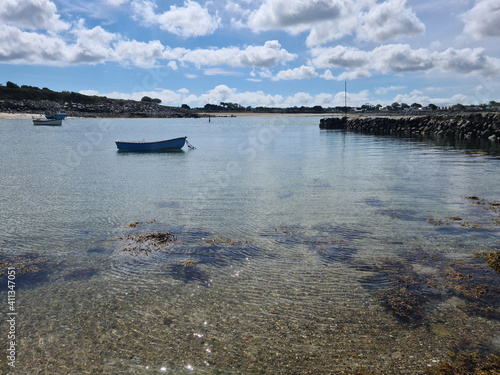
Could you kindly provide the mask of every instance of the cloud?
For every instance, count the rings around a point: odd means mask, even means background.
[[[119,6],[129,1],[127,0],[104,0],[108,3],[113,6]]]
[[[47,35],[34,32],[23,31],[16,27],[5,25],[0,29],[0,62],[17,64],[61,66],[113,62],[145,68],[157,66],[163,61],[167,61],[167,66],[175,71],[179,68],[178,63],[184,66],[189,62],[197,67],[224,65],[235,67],[269,68],[277,64],[284,64],[295,59],[296,55],[288,52],[275,40],[266,42],[261,46],[247,46],[244,50],[237,47],[202,49],[191,50],[183,48],[172,48],[165,46],[158,40],[143,42],[125,39],[122,35],[108,32],[99,26],[89,29],[84,26],[84,20],[80,20],[68,34],[74,36],[71,43],[68,38],[54,34]]]
[[[165,47],[158,41],[149,41],[148,43],[135,41],[121,40],[115,45],[115,53],[123,60],[127,60],[131,62],[136,66],[144,68],[153,67],[156,63],[157,59],[163,59]],[[176,69],[176,64],[171,68]]]
[[[310,78],[318,76],[314,68],[310,66],[304,66],[297,68],[280,71],[272,80],[296,80]]]
[[[293,35],[305,32],[310,32],[305,43],[310,47],[323,44],[333,40],[337,40],[347,35],[357,35],[358,39],[370,41],[384,41],[423,33],[425,27],[412,10],[406,7],[406,0],[387,0],[378,4],[376,0],[353,0],[349,1],[331,0],[314,0],[310,1],[294,0],[265,0],[261,6],[249,15],[247,25],[255,32],[274,30],[283,30]]]
[[[369,9],[369,11],[365,12],[360,15],[360,25],[357,31],[358,38],[362,40],[371,40],[381,42],[397,37],[409,36],[425,32],[425,27],[412,10],[405,7],[407,0],[389,0],[379,4],[377,4]]]
[[[73,64],[96,64],[108,61],[118,61],[121,59],[114,49],[113,43],[119,39],[118,35],[106,31],[99,26],[89,29],[88,29],[83,26],[83,22],[81,22],[78,28],[71,32],[77,37],[76,44],[67,47],[71,54],[65,62]]]
[[[318,68],[338,67],[351,68],[359,68],[368,65],[370,61],[370,55],[366,52],[353,47],[335,46],[337,47],[325,48],[315,48],[310,51],[312,56],[314,57],[313,61],[313,65]]]
[[[430,99],[432,103],[436,104],[437,105],[453,105],[459,103],[471,103],[471,101],[466,95],[460,94],[456,94],[449,98],[436,98]]]
[[[484,49],[480,48],[472,49],[468,48],[459,50],[452,48],[439,52],[426,49],[412,49],[408,44],[390,44],[377,47],[371,51],[363,51],[353,47],[313,48],[310,52],[313,57],[311,64],[316,68],[344,68],[353,76],[366,76],[367,72],[394,73],[424,72],[434,70],[442,72],[490,76],[500,75],[500,59],[487,56]]]
[[[171,61],[166,65],[173,70],[178,70],[178,66],[176,62],[177,61]]]
[[[231,76],[240,76],[244,75],[240,72],[226,70],[218,68],[213,68],[209,69],[206,69],[204,72],[205,75],[210,76],[218,75]]]
[[[288,62],[295,59],[296,55],[292,54],[281,48],[281,45],[276,41],[268,41],[262,46],[249,46],[242,50],[237,47],[232,47],[216,49],[207,49],[185,50],[179,60],[183,62],[189,62],[199,66],[203,65],[207,66],[214,65],[226,65],[234,67],[269,67],[281,63]]]
[[[189,0],[185,1],[182,7],[171,5],[169,10],[158,15],[155,11],[156,6],[152,1],[146,0],[134,0],[132,4],[132,9],[134,17],[140,20],[147,25],[157,25],[163,30],[182,37],[194,37],[203,36],[211,34],[220,26],[221,20],[217,15],[212,16],[207,9],[202,7],[199,3]]]
[[[3,26],[8,25],[17,27],[21,29],[34,30],[44,30],[57,32],[69,29],[70,25],[60,20],[60,15],[58,15],[56,6],[51,0],[2,0],[2,4],[0,8],[0,22]]]
[[[60,66],[64,65],[68,65],[71,58],[71,54],[63,40],[57,37],[49,36],[32,32],[27,32],[11,26],[5,25],[0,28],[0,62],[14,64],[25,64],[56,65]]]
[[[498,0],[478,0],[473,8],[461,16],[461,18],[465,24],[464,33],[477,40],[487,37],[496,37],[500,36],[500,5]]]
[[[155,11],[156,5],[152,1],[148,0],[133,0],[131,4],[132,18],[136,20],[141,21],[147,26],[152,26],[158,22],[158,17]]]
[[[406,87],[404,86],[392,86],[388,87],[379,87],[375,89],[375,93],[378,95],[384,95],[390,92],[391,91],[400,91],[406,89]]]
[[[313,104],[314,98],[311,94],[304,92],[299,92],[291,96],[287,97],[283,102],[281,106],[285,107],[306,106],[310,106]]]
[[[281,95],[274,95],[266,94],[262,91],[252,92],[243,92],[239,93],[236,88],[230,88],[225,85],[218,85],[207,93],[199,96],[196,100],[196,105],[201,106],[207,103],[218,104],[221,102],[230,102],[239,103],[245,106],[277,106],[282,102],[283,98]]]
[[[308,1],[298,0],[266,0],[260,8],[251,14],[248,21],[248,25],[255,31],[259,31],[281,29],[285,30],[295,35],[301,32],[311,29],[311,25],[318,22],[339,18],[343,7],[341,1],[317,0]]]
[[[359,106],[365,103],[370,102],[369,97],[369,90],[363,90],[359,93],[349,92],[347,94],[347,105],[352,107]],[[345,102],[345,94],[343,91],[337,93],[334,98],[331,106],[344,106]]]
[[[349,71],[345,71],[338,75],[339,76],[334,76],[332,72],[330,70],[326,70],[320,77],[326,80],[338,80],[336,81],[352,80],[371,77],[371,72],[365,69],[355,69],[357,70]]]

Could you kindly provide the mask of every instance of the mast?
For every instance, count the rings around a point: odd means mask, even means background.
[[[347,88],[346,82],[345,80],[345,103],[344,108],[346,115],[347,113],[347,91],[346,86]]]

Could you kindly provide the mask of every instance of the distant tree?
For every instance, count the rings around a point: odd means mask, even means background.
[[[212,111],[219,111],[223,108],[219,106],[218,105],[212,104],[207,103],[204,107],[205,110]]]
[[[407,109],[411,107],[406,103],[402,103],[401,105],[401,109]]]
[[[190,106],[186,104],[183,104],[182,103],[181,108],[186,109],[190,109]]]
[[[491,107],[500,107],[500,102],[492,101],[490,101],[489,104]]]
[[[8,81],[7,80],[6,85],[8,88],[19,89],[20,87],[16,84],[10,81]]]
[[[145,96],[141,98],[141,102],[145,102],[156,103],[158,104],[161,103],[161,100],[157,98],[154,99],[149,97],[150,96]]]
[[[455,111],[463,111],[465,110],[465,106],[459,103],[457,104],[453,106],[452,105],[452,110]]]
[[[431,104],[428,105],[429,108],[433,111],[437,110],[438,108],[436,105],[431,103]]]
[[[422,108],[422,105],[418,103],[412,103],[410,107],[415,109],[418,108]]]
[[[392,109],[396,111],[400,109],[400,104],[398,102],[394,102],[391,106]]]

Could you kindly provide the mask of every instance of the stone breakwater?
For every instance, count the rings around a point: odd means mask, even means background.
[[[154,103],[148,103],[129,100],[101,100],[96,103],[59,102],[47,100],[0,100],[0,112],[13,113],[25,113],[38,114],[46,112],[54,112],[65,111],[68,116],[77,117],[112,117],[153,118],[176,117],[174,118],[193,117],[200,117],[195,112],[188,109],[164,106]]]
[[[492,141],[500,141],[500,113],[489,113],[485,114],[477,113],[472,114],[442,115],[426,116],[404,117],[353,117],[331,118],[324,118],[320,120],[320,129],[335,129],[348,130],[356,132],[381,135],[413,136],[417,135],[441,137],[449,137],[459,139],[488,139]]]

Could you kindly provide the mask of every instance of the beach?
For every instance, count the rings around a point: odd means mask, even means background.
[[[44,117],[44,114],[38,114],[18,113],[10,113],[0,112],[0,119],[31,119],[33,118]]]

